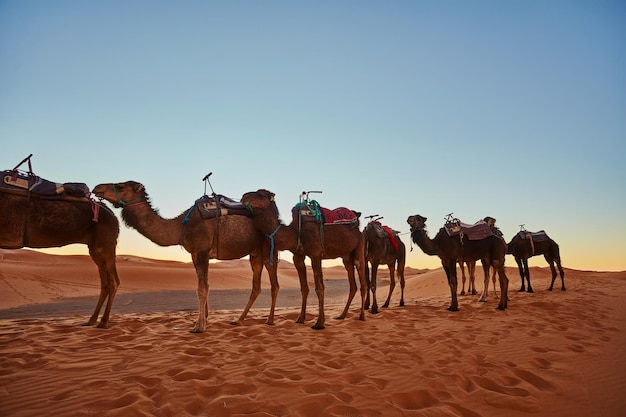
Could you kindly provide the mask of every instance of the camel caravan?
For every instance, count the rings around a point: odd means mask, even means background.
[[[345,307],[337,319],[345,319],[358,290],[360,295],[359,320],[365,320],[365,310],[379,314],[376,292],[378,267],[387,264],[390,278],[389,293],[381,308],[388,308],[395,285],[396,271],[400,282],[401,296],[399,306],[404,306],[406,248],[397,231],[381,223],[382,215],[370,216],[364,229],[360,230],[360,212],[343,207],[332,210],[323,207],[305,191],[300,196],[300,200],[292,209],[290,225],[284,224],[280,217],[273,192],[263,189],[245,193],[239,201],[214,193],[209,179],[211,172],[204,177],[205,193],[177,217],[169,219],[162,218],[152,204],[144,185],[134,181],[99,184],[92,191],[83,183],[57,184],[37,176],[32,172],[31,154],[12,169],[3,171],[0,186],[0,247],[4,249],[58,247],[74,243],[87,244],[92,259],[98,267],[101,284],[100,294],[95,310],[85,325],[94,325],[105,302],[107,306],[97,327],[107,328],[115,294],[120,284],[115,261],[119,224],[115,215],[101,200],[105,200],[121,211],[123,222],[160,246],[180,245],[190,254],[197,277],[198,317],[191,332],[200,333],[207,329],[209,259],[232,260],[248,256],[252,271],[252,289],[246,306],[234,324],[241,326],[261,291],[261,278],[263,267],[268,271],[271,289],[271,305],[266,324],[273,324],[279,287],[277,269],[279,251],[290,251],[299,277],[302,304],[296,323],[305,323],[309,289],[305,259],[310,260],[318,303],[317,319],[311,328],[318,330],[325,328],[323,260],[342,258],[350,286]],[[543,232],[532,233],[523,229],[507,244],[490,216],[470,226],[449,215],[433,240],[427,234],[425,216],[413,215],[408,217],[411,239],[425,254],[439,257],[447,277],[451,295],[450,311],[458,311],[456,264],[461,267],[463,278],[461,295],[465,294],[465,264],[469,273],[468,293],[475,294],[474,277],[475,263],[480,260],[484,270],[484,289],[479,301],[487,301],[490,269],[495,290],[498,276],[500,294],[497,309],[504,310],[508,307],[508,281],[504,266],[505,254],[513,255],[518,265],[522,284],[520,291],[532,292],[527,258],[543,254],[552,271],[551,292],[559,269],[563,292],[565,287],[558,245]],[[206,184],[211,185],[211,196],[206,193]],[[27,162],[28,170],[19,169]]]

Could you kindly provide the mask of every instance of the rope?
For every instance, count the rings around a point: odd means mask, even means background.
[[[270,261],[269,265],[272,266],[273,264],[273,255],[275,247],[275,242],[274,237],[275,235],[282,226],[282,224],[278,224],[277,228],[270,234],[266,236],[270,239],[270,246],[271,244],[270,251]]]

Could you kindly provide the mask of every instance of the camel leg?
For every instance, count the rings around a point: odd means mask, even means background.
[[[508,285],[509,281],[506,275],[504,265],[499,262],[496,264],[494,264],[494,269],[498,268],[497,269],[499,277],[501,293],[500,301],[497,309],[501,310],[505,310],[508,306]]]
[[[465,267],[465,263],[463,262],[459,262],[459,264],[462,276],[462,290],[460,293],[461,296],[465,295],[465,286],[466,280]],[[468,267],[469,269],[469,265],[468,263]]]
[[[395,259],[393,262],[388,264],[388,266],[390,277],[390,283],[388,296],[385,302],[382,307],[384,308],[388,308],[389,306],[391,297],[393,292],[395,288]]]
[[[280,287],[278,282],[277,271],[277,253],[275,253],[275,258],[272,263],[272,265],[266,264],[265,266],[268,272],[270,281],[271,291],[271,304],[270,313],[266,322],[267,325],[273,325],[274,323],[275,309],[276,305],[277,297]]]
[[[528,258],[526,258],[522,260],[525,271],[527,286],[527,292],[532,293],[534,292],[532,287],[531,285],[530,276],[530,272],[528,264]]]
[[[295,323],[303,324],[306,319],[306,313],[307,301],[309,290],[306,273],[305,256],[301,254],[293,254],[293,261],[297,271],[300,283],[301,295],[301,301],[302,301],[300,314]]]
[[[403,258],[398,259],[398,275],[400,279],[401,293],[401,297],[400,304],[399,304],[401,307],[405,305],[404,300],[405,278],[404,276],[405,262]]]
[[[371,269],[371,276],[369,284],[369,288],[371,289],[372,302],[371,311],[372,314],[378,314],[379,312],[377,301],[376,293],[377,287],[377,273],[379,265],[378,261],[373,261]],[[344,262],[346,269],[351,268],[352,270],[352,279],[349,278],[350,282],[350,293],[354,292],[356,294],[356,282],[354,276],[354,265],[348,265]],[[348,307],[346,305],[346,313]],[[348,272],[349,277],[351,272]],[[369,297],[369,290],[367,297]],[[354,289],[353,286],[353,281],[354,283]]]
[[[361,296],[361,305],[360,309],[359,320],[364,321],[365,319],[365,308],[364,308],[367,289],[364,270],[366,262],[364,256],[364,248],[360,244],[360,247],[357,247],[353,253],[360,256],[353,256],[353,263],[356,268],[359,279]]]
[[[494,268],[492,268],[492,279],[494,291],[494,297],[495,299],[499,299],[498,293],[497,290],[496,282],[497,270]]]
[[[489,273],[489,264],[486,260],[481,260],[482,266],[483,266],[484,276],[484,287],[483,292],[480,298],[479,297],[479,302],[486,302],[488,297],[488,293],[489,281],[490,278]],[[475,268],[475,263],[474,266]]]
[[[253,273],[252,288],[249,298],[248,302],[243,311],[239,317],[236,321],[231,322],[231,324],[236,325],[242,325],[244,320],[259,294],[261,293],[261,280],[263,265],[263,257],[258,254],[250,254],[249,259],[251,267]]]
[[[472,295],[476,295],[477,293],[475,286],[475,271],[476,263],[477,262],[473,261],[469,263],[468,264],[469,276],[468,293],[469,291]]]
[[[341,315],[336,319],[340,320],[345,319],[346,316],[352,301],[356,293],[357,288],[354,270],[354,262],[351,255],[349,258],[343,259],[344,266],[348,274],[349,288],[349,294],[347,302],[345,307]],[[372,313],[374,313],[374,307],[377,313],[378,309],[375,292],[376,273],[377,265],[373,263],[372,268],[372,280],[371,280],[373,288],[372,295],[373,300]],[[364,306],[364,299],[363,304]]]
[[[109,317],[113,302],[120,282],[117,274],[115,262],[115,250],[112,251],[102,250],[90,247],[89,251],[92,259],[98,268],[101,284],[99,299],[95,309],[92,315],[85,326],[90,326],[96,323],[100,311],[105,301],[109,298],[100,322],[97,327],[102,328],[108,328]]]
[[[456,263],[456,259],[452,259],[448,261],[442,260],[442,265],[446,273],[451,293],[451,303],[447,310],[451,311],[459,311],[458,305],[457,292],[457,286]]]
[[[523,262],[521,258],[516,258],[516,262],[518,266],[519,273],[521,278],[521,287],[518,292],[523,292],[526,290],[525,285],[525,273],[523,265]]]
[[[557,257],[556,259],[556,263],[559,271],[562,284],[561,290],[563,291],[567,291],[566,290],[564,282],[564,271],[561,265],[560,257]]]
[[[322,266],[322,261],[321,257],[319,258],[311,259],[312,267],[314,274],[315,285],[315,289],[318,299],[318,318],[316,323],[311,327],[315,330],[320,330],[325,328],[324,296],[324,292],[325,288],[324,286]]]
[[[367,291],[365,303],[365,309],[369,309],[370,305],[370,299],[371,281],[370,274],[369,261],[366,260],[365,269],[365,274],[368,291]]]
[[[190,332],[193,333],[201,333],[205,331],[208,314],[208,295],[209,291],[208,278],[208,274],[209,260],[208,251],[201,251],[191,255],[196,272],[198,281],[198,286],[197,293],[199,305],[199,311],[197,320],[194,327]]]

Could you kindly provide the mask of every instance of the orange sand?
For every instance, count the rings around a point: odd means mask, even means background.
[[[85,256],[50,256],[29,250],[0,252],[0,416],[54,415],[59,416],[332,416],[622,416],[626,407],[626,313],[626,272],[608,273],[566,269],[567,292],[549,291],[549,268],[531,268],[534,294],[516,292],[520,283],[516,268],[509,266],[507,272],[511,281],[509,309],[502,313],[491,295],[487,303],[477,303],[478,296],[460,296],[460,312],[448,313],[449,293],[444,272],[407,270],[406,307],[398,307],[399,286],[392,299],[392,307],[375,316],[368,313],[365,322],[358,321],[358,304],[355,300],[346,321],[331,320],[340,313],[347,294],[327,301],[327,328],[318,332],[310,329],[318,312],[315,292],[310,293],[307,325],[294,324],[300,301],[296,296],[289,306],[278,308],[275,326],[264,325],[268,308],[254,308],[243,326],[230,326],[246,303],[211,312],[206,333],[190,334],[197,310],[162,311],[160,300],[172,290],[195,290],[195,274],[190,264],[118,256],[118,270],[122,284],[118,294],[149,292],[154,307],[145,313],[117,313],[122,308],[114,302],[110,330],[79,326],[91,315],[99,289],[96,266]],[[210,289],[250,289],[250,268],[244,260],[210,265]],[[7,309],[37,302],[51,310],[47,318],[6,319]],[[54,300],[90,296],[85,314],[69,316],[55,309]],[[283,294],[299,286],[293,266],[283,261],[278,274]],[[383,268],[378,294],[379,304],[387,295],[387,271]],[[329,281],[346,280],[340,268],[329,268],[324,274]],[[265,272],[263,288],[267,294],[269,286]]]

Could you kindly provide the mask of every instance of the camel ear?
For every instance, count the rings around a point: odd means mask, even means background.
[[[275,194],[274,193],[270,193],[270,201],[271,201],[273,202],[275,198]]]
[[[137,184],[136,185],[134,191],[137,192],[142,191],[144,188],[143,184],[139,183]]]

